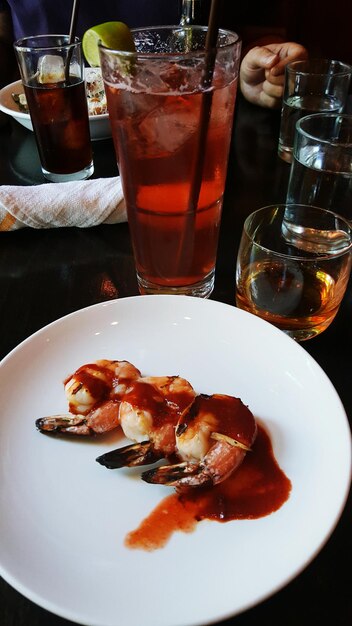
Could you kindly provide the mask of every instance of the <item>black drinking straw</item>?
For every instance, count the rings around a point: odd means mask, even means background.
[[[69,44],[75,43],[74,42],[78,15],[79,7],[80,0],[73,0],[73,4],[72,8],[69,33]],[[65,71],[65,75],[66,81],[69,81],[69,72],[70,64],[72,56],[72,48],[70,48],[68,52],[66,63]]]
[[[212,0],[207,31],[205,46],[205,70],[203,74],[201,86],[205,90],[202,95],[201,107],[197,142],[195,156],[191,178],[191,185],[184,231],[181,241],[178,258],[178,274],[187,273],[187,267],[192,261],[194,242],[194,238],[195,220],[202,180],[204,164],[206,142],[212,106],[213,92],[210,88],[212,81],[216,57],[216,50],[221,11],[222,0]]]
[[[70,26],[69,35],[69,43],[73,43],[76,31],[76,29],[78,14],[80,1],[78,0],[73,0],[73,5],[72,9]]]

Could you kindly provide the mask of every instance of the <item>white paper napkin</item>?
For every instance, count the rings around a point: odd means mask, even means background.
[[[125,206],[121,184],[120,177],[114,177],[62,183],[50,183],[32,186],[0,186],[0,231],[11,231],[26,227],[39,229],[74,226],[83,228],[105,223],[111,224],[127,221]]]

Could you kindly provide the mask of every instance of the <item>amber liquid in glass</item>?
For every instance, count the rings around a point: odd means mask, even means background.
[[[314,264],[308,265],[297,262],[289,264],[271,260],[256,263],[242,269],[237,285],[236,302],[239,307],[257,315],[281,329],[289,332],[299,331],[317,334],[326,328],[335,317],[346,285],[347,272],[337,273],[337,281],[328,273],[314,267]]]

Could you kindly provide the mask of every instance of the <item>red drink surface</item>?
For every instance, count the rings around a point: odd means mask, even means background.
[[[187,244],[187,263],[180,263],[181,249],[189,204],[192,174],[197,147],[202,93],[170,93],[166,95],[133,92],[107,84],[106,89],[109,113],[119,168],[122,177],[137,270],[147,281],[166,286],[190,285],[199,282],[214,269],[227,167],[236,90],[236,79],[228,84],[214,89],[205,151],[202,181],[192,238]]]
[[[80,171],[89,165],[92,159],[92,152],[90,138],[87,104],[84,82],[79,78],[71,77],[70,84],[64,83],[39,86],[37,82],[24,86],[42,166],[47,171],[59,174],[68,174]]]

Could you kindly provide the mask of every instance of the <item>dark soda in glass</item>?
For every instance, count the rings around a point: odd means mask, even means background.
[[[34,78],[24,87],[34,130],[42,167],[49,172],[62,175],[78,172],[89,166],[92,161],[92,152],[89,127],[88,109],[84,81],[78,77],[71,76],[69,80],[58,83],[41,84]]]

